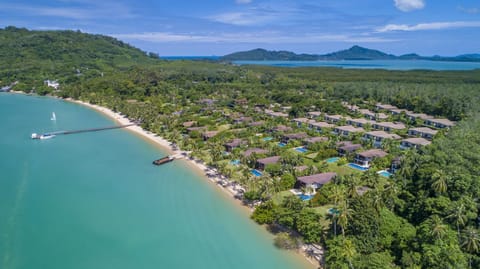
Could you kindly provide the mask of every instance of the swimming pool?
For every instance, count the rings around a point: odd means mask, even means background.
[[[338,157],[334,157],[327,159],[326,162],[329,163],[333,163],[337,162],[340,158]]]
[[[301,153],[306,153],[308,150],[306,148],[302,147],[299,147],[295,148],[295,150]]]
[[[250,171],[252,172],[251,173],[255,176],[260,177],[262,174],[263,173],[255,169],[254,169]]]
[[[240,160],[236,159],[237,160],[232,160],[229,162],[233,165],[239,165],[240,164]]]
[[[385,170],[380,170],[382,171],[377,172],[378,174],[384,177],[388,177],[387,178],[392,176],[392,173],[389,172]]]
[[[279,142],[278,145],[280,147],[284,147],[287,145],[285,143]]]
[[[364,171],[368,170],[368,168],[366,168],[354,163],[349,163],[348,165],[349,167],[357,170]]]
[[[306,201],[311,200],[314,196],[315,195],[311,195],[299,194],[300,195],[296,195],[303,201]]]
[[[272,137],[267,137],[263,138],[263,141],[270,141],[274,138]]]

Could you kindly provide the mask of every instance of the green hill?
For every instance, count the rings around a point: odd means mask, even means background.
[[[294,61],[310,61],[319,59],[317,55],[303,54],[296,54],[292,52],[286,51],[270,51],[263,49],[258,48],[253,50],[241,52],[234,53],[223,56],[220,60],[225,61],[248,60],[257,60],[261,61],[265,60]]]

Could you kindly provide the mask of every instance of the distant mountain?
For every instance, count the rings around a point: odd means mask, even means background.
[[[226,55],[220,58],[222,61],[226,61],[249,60],[255,60],[266,61],[270,60],[287,61],[311,61],[318,60],[318,55],[302,54],[296,54],[292,52],[286,51],[266,51],[268,50],[258,48],[250,51],[238,52]]]
[[[397,56],[392,55],[376,50],[369,49],[358,46],[354,46],[349,49],[318,56],[318,60],[386,60],[395,59]]]
[[[397,56],[379,51],[358,46],[354,46],[348,49],[321,55],[309,54],[297,54],[293,52],[285,51],[270,51],[263,49],[256,49],[248,51],[238,52],[226,55],[220,58],[221,61],[243,61],[247,60],[256,61],[305,61],[328,60],[421,60],[444,61],[480,61],[480,54],[466,54],[453,57],[444,57],[436,55],[431,57],[421,56],[415,53],[413,53]]]

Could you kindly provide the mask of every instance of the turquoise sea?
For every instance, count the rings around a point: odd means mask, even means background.
[[[1,135],[0,144],[0,269],[40,268],[57,269],[159,268],[234,269],[238,268],[279,269],[307,268],[306,263],[297,256],[274,248],[271,236],[261,227],[252,222],[243,210],[216,187],[191,169],[181,160],[159,167],[151,165],[152,160],[164,155],[158,148],[125,130],[118,130],[57,136],[49,140],[30,140],[31,132],[41,132],[99,127],[113,125],[111,120],[96,112],[78,105],[51,98],[8,94],[0,94]],[[51,112],[56,112],[57,121],[50,121]]]
[[[235,61],[232,63],[239,65],[264,65],[284,67],[331,67],[351,69],[376,69],[399,70],[415,70],[419,69],[426,70],[467,70],[480,69],[480,62],[464,62],[442,61],[414,60],[342,60],[340,61]]]

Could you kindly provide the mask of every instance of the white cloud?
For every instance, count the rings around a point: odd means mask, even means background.
[[[381,32],[404,31],[413,31],[436,30],[440,30],[456,28],[465,28],[480,27],[480,21],[457,21],[453,22],[442,22],[422,23],[414,25],[400,24],[389,24],[385,26],[378,28],[376,32]]]
[[[265,31],[252,33],[247,32],[239,33],[220,33],[198,34],[181,33],[159,32],[136,33],[126,34],[110,34],[110,35],[123,40],[131,40],[144,41],[156,43],[182,42],[215,43],[262,43],[273,44],[284,43],[293,44],[308,43],[331,42],[344,42],[367,43],[376,43],[393,42],[399,40],[378,37],[366,36],[353,36],[345,34],[323,34],[309,33],[300,35],[280,33],[281,32]]]
[[[415,10],[422,9],[425,7],[425,1],[423,0],[394,0],[395,6],[398,9],[404,12],[407,12]]]
[[[466,8],[462,6],[459,6],[458,9],[462,12],[470,14],[479,14],[480,12],[480,8],[473,7],[471,8]]]
[[[235,2],[238,4],[248,4],[252,2],[252,0],[236,0]]]
[[[212,16],[207,19],[209,19],[218,22],[240,26],[258,25],[275,19],[275,16],[272,14],[256,12],[231,12],[229,13],[225,13]]]

